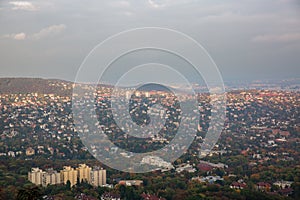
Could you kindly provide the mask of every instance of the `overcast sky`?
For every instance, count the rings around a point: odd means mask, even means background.
[[[205,47],[218,66],[224,80],[239,79],[263,79],[300,78],[300,4],[298,0],[152,0],[109,0],[105,1],[99,0],[56,0],[12,1],[0,0],[0,77],[38,77],[74,80],[78,69],[86,55],[100,42],[112,35],[125,30],[133,28],[154,26],[174,29],[189,35]]]

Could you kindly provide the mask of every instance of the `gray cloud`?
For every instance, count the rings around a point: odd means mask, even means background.
[[[300,7],[296,0],[252,0],[238,1],[230,0],[226,1],[218,0],[214,1],[204,0],[146,0],[142,1],[130,0],[114,0],[110,1],[92,0],[87,1],[75,0],[71,2],[64,0],[33,0],[29,2],[38,9],[33,12],[19,9],[11,10],[15,5],[3,2],[0,3],[0,64],[1,68],[0,76],[37,76],[68,79],[73,80],[82,61],[92,48],[108,37],[119,32],[132,28],[152,26],[171,28],[188,34],[204,46],[218,65],[225,79],[235,79],[243,78],[254,79],[259,77],[266,78],[278,78],[294,76],[299,76],[300,50],[299,34],[300,30]]]
[[[120,1],[110,1],[109,4],[111,7],[130,7],[130,3],[131,2],[122,0]]]

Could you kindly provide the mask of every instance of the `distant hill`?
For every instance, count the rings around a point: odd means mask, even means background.
[[[72,92],[72,83],[67,81],[52,79],[30,78],[0,78],[0,94],[5,94],[18,93],[22,94],[31,93],[50,94],[54,94],[64,96],[71,96]]]
[[[0,78],[0,94],[13,94],[11,93],[18,94],[34,93],[45,94],[54,94],[62,96],[72,96],[72,82],[62,80],[54,79],[31,78]],[[167,88],[158,84],[148,84],[136,87],[141,91],[169,91]],[[113,87],[110,85],[99,84],[103,87]],[[172,88],[173,90],[179,92],[183,92],[180,90]]]
[[[146,84],[141,86],[136,87],[139,89],[137,90],[144,91],[161,91],[168,92],[171,90],[166,87],[159,84],[152,83],[148,83],[150,84]]]

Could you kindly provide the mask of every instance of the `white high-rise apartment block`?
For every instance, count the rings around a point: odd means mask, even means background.
[[[28,180],[34,184],[37,185],[42,185],[42,179],[44,173],[46,173],[41,170],[42,169],[36,168],[32,168],[30,173],[29,171],[28,174]]]
[[[63,170],[60,171],[61,177],[63,183],[66,184],[68,180],[70,181],[71,185],[72,186],[76,184],[77,183],[78,171],[73,168],[69,166],[65,166],[64,165]]]
[[[78,179],[81,181],[85,181],[96,187],[106,185],[106,170],[97,166],[92,169],[92,168],[85,164],[81,164],[75,169],[70,166],[65,166],[62,168],[64,169],[59,172],[56,171],[51,168],[44,171],[38,168],[32,168],[30,172],[28,172],[28,180],[34,184],[37,185],[41,185],[45,187],[49,185],[62,184],[66,184],[69,180],[72,186],[76,184]]]
[[[34,184],[37,185],[41,185],[45,187],[50,184],[51,185],[60,184],[61,182],[60,172],[59,174],[58,172],[51,169],[46,170],[48,171],[44,171],[38,168],[32,168],[30,173],[29,171],[28,174],[28,180]]]
[[[90,167],[85,164],[79,164],[79,167],[77,168],[79,179],[79,181],[83,181],[90,182],[91,178],[90,179],[91,171],[91,167]]]
[[[150,93],[149,92],[145,92],[145,97],[148,98],[150,97]]]
[[[101,186],[106,185],[106,170],[98,167],[94,167],[92,171],[91,172],[91,177],[90,175],[91,179],[90,184],[97,187],[97,186]]]
[[[126,91],[125,96],[126,96],[126,100],[129,100],[130,99],[132,94],[131,91]]]
[[[49,169],[43,174],[42,181],[42,186],[47,187],[45,186],[51,185],[60,184],[62,183],[61,178],[60,172],[59,174],[58,172],[53,170],[54,169]]]

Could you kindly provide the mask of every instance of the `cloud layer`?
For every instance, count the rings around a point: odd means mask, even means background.
[[[10,4],[14,7],[11,8],[14,10],[20,10],[33,11],[37,10],[37,8],[34,4],[33,6],[33,3],[26,1],[12,1],[8,3]]]
[[[281,34],[273,35],[275,34],[263,35],[259,35],[253,38],[253,41],[258,42],[267,42],[271,43],[276,42],[291,42],[300,41],[300,33],[284,33],[286,34]]]
[[[55,36],[63,32],[66,28],[67,27],[63,24],[58,24],[60,25],[54,25],[41,29],[39,32],[29,35],[23,32],[15,34],[6,34],[1,37],[4,38],[8,38],[16,40],[22,40],[29,39],[38,40],[49,37]]]
[[[23,33],[19,33],[13,34],[15,33],[11,34],[6,34],[1,37],[0,38],[4,39],[7,38],[17,40],[24,40],[26,38],[26,34],[22,32]]]
[[[34,39],[41,39],[46,37],[53,36],[57,35],[64,31],[66,28],[67,27],[63,24],[59,24],[61,25],[53,25],[45,28],[41,30],[37,33],[33,34],[32,37]]]

